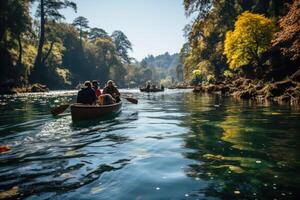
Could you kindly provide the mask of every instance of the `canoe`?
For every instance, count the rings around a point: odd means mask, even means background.
[[[154,89],[140,88],[140,91],[143,92],[161,92],[165,90],[163,89],[158,88]]]
[[[122,104],[121,100],[120,102],[114,104],[106,105],[89,105],[76,103],[71,105],[71,110],[72,120],[74,121],[78,121],[94,119],[104,117],[111,116],[115,114],[118,114],[121,110]]]

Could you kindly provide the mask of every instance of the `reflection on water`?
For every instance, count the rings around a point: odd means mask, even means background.
[[[300,141],[299,129],[300,112],[287,107],[271,106],[266,107],[248,102],[236,102],[231,99],[216,96],[196,95],[187,90],[169,90],[165,92],[152,94],[140,93],[136,90],[126,90],[122,92],[130,92],[139,99],[139,104],[135,105],[125,101],[122,111],[117,117],[76,123],[72,122],[69,110],[54,119],[50,114],[50,109],[59,104],[75,101],[76,91],[68,91],[0,97],[0,145],[9,145],[12,150],[0,154],[0,199],[167,199],[295,199],[299,196],[300,182],[299,174],[300,160],[298,148]]]
[[[191,127],[191,131],[185,139],[187,148],[193,149],[196,151],[186,154],[187,157],[198,161],[198,163],[192,164],[187,171],[187,175],[196,178],[203,179],[209,181],[209,185],[203,192],[208,196],[218,197],[222,199],[231,199],[235,198],[248,199],[294,199],[298,194],[300,179],[297,175],[299,172],[300,162],[299,152],[296,147],[300,145],[300,136],[298,133],[300,129],[299,120],[299,113],[295,112],[291,112],[289,108],[267,107],[231,102],[227,99],[222,100],[205,96],[200,97],[195,97],[195,101],[187,105],[187,109],[192,113],[184,122],[185,126]],[[200,108],[194,109],[197,105],[205,108]],[[198,102],[197,98],[202,98]]]

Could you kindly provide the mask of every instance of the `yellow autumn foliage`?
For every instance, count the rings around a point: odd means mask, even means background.
[[[230,69],[236,69],[244,65],[252,64],[257,66],[261,65],[261,58],[262,54],[268,50],[271,44],[272,37],[275,31],[275,26],[274,21],[262,15],[250,13],[248,10],[240,15],[235,23],[235,30],[227,32],[224,45],[224,55],[226,55],[227,59]]]

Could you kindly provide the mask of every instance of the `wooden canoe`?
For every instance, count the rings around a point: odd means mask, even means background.
[[[74,121],[78,121],[94,119],[104,117],[111,116],[120,112],[121,111],[122,103],[121,101],[118,103],[107,105],[89,105],[76,103],[71,105],[71,110],[72,120]]]
[[[155,89],[151,88],[153,89],[141,88],[140,87],[140,91],[143,92],[161,92],[165,90],[163,89],[157,88]]]

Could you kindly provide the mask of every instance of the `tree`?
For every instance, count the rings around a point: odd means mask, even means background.
[[[89,34],[89,39],[93,42],[98,38],[108,38],[109,36],[105,30],[100,28],[91,28]]]
[[[215,1],[216,0],[184,0],[184,7],[186,11],[186,14],[189,15],[194,14],[192,13],[198,12],[198,18],[202,18],[206,16],[208,14],[212,7]]]
[[[263,63],[262,62],[262,54],[270,48],[272,37],[275,31],[275,26],[273,21],[259,14],[254,14],[247,11],[240,15],[235,23],[235,27],[234,31],[227,31],[224,48],[224,54],[226,55],[228,64],[231,69],[236,69],[242,66],[247,65],[253,65],[257,67],[261,67]]]
[[[110,71],[111,71],[110,68],[117,66],[119,66],[121,64],[117,57],[117,53],[116,50],[114,43],[111,38],[97,38],[95,42],[95,57],[97,65],[97,70],[99,70],[100,79],[104,81],[107,81]]]
[[[290,7],[288,14],[280,19],[279,24],[281,29],[282,30],[277,33],[276,34],[274,40],[272,41],[272,45],[279,48],[282,52],[283,55],[289,57],[293,60],[295,60],[300,59],[300,26],[299,22],[300,20],[300,5],[299,7],[300,2],[299,0],[295,0],[293,4]]]
[[[6,0],[0,2],[0,52],[1,58],[0,62],[1,68],[1,78],[3,75],[2,81],[8,79],[13,78],[16,83],[20,83],[25,81],[26,72],[25,68],[23,64],[23,55],[24,53],[23,40],[25,40],[27,35],[30,34],[31,28],[31,18],[29,14],[29,0]]]
[[[131,58],[130,58],[128,54],[128,50],[132,50],[132,46],[131,42],[130,42],[125,34],[121,31],[117,30],[118,31],[114,31],[111,36],[115,44],[117,52],[121,59],[123,63],[130,63]]]
[[[75,18],[73,22],[73,24],[76,28],[77,27],[78,30],[80,34],[79,33],[80,41],[81,47],[82,45],[82,39],[83,35],[87,32],[85,30],[89,28],[88,22],[87,18],[86,18],[82,16],[78,16],[80,17]]]
[[[262,0],[264,1],[256,0],[240,0],[228,1],[224,0],[220,1],[214,0],[183,0],[186,13],[187,16],[196,16],[192,23],[185,28],[185,35],[188,36],[188,43],[190,50],[188,54],[184,58],[188,58],[184,65],[185,79],[191,79],[193,69],[195,65],[203,60],[208,60],[214,67],[214,74],[217,80],[219,79],[222,72],[228,68],[225,55],[223,54],[224,42],[227,31],[234,29],[234,23],[239,15],[245,11],[255,12],[253,13],[263,14],[269,17],[277,18],[285,14],[286,10],[285,4],[292,0]]]
[[[48,20],[52,20],[52,22],[53,22],[61,19],[65,17],[59,13],[59,10],[65,8],[70,7],[74,9],[76,12],[76,4],[71,1],[65,0],[64,1],[60,0],[31,0],[34,1],[38,1],[39,3],[37,11],[37,16],[40,17],[40,32],[37,55],[35,60],[34,67],[33,71],[31,72],[30,77],[32,82],[42,82],[43,80],[43,76],[42,76],[44,69],[45,66],[42,64],[46,62],[45,56],[44,58],[43,56],[43,50],[45,43],[46,38],[45,37],[45,26]],[[53,50],[50,47],[49,51]],[[50,53],[46,53],[47,56]]]

